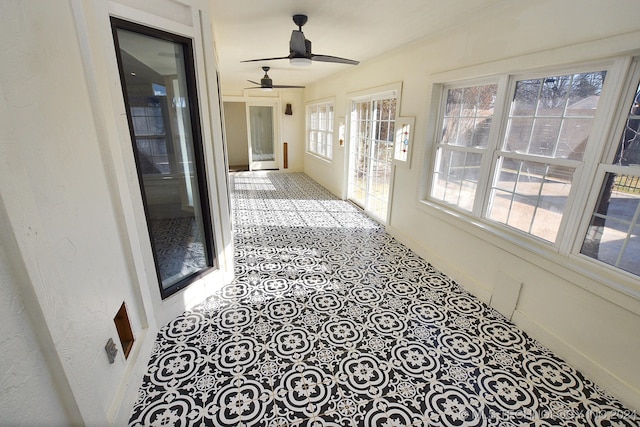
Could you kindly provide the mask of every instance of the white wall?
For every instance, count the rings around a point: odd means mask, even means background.
[[[223,107],[225,111],[224,112],[226,138],[229,166],[240,166],[249,164],[246,107],[245,103],[239,102],[225,102]]]
[[[1,424],[15,415],[16,425],[58,424],[123,425],[127,420],[159,326],[228,281],[232,270],[226,180],[216,86],[213,40],[210,27],[198,24],[209,20],[208,1],[193,0],[188,6],[171,0],[154,2],[153,9],[144,12],[145,0],[126,0],[127,6],[105,0],[74,0],[62,2],[39,2],[14,0],[0,2],[0,98],[0,219],[2,243],[0,268],[2,341],[0,396]],[[128,131],[109,19],[111,14],[192,37],[194,41],[208,177],[217,253],[221,269],[170,298],[161,300],[155,274]],[[126,304],[136,342],[129,358],[125,361],[113,320],[123,300]],[[119,350],[114,364],[109,364],[104,347],[109,337],[118,343]]]
[[[28,312],[24,299],[21,293],[19,275],[20,265],[11,265],[6,247],[12,237],[2,232],[8,230],[6,219],[0,222],[0,370],[0,411],[3,419],[2,423],[8,425],[39,426],[46,420],[49,426],[68,426],[72,421],[65,411],[65,406],[60,397],[53,377],[51,373],[53,367],[39,349],[38,339]]]
[[[281,147],[284,142],[288,142],[288,172],[298,172],[303,171],[304,167],[305,135],[304,136],[305,113],[305,108],[302,99],[302,90],[298,89],[291,89],[289,90],[282,90],[280,94],[281,100],[281,109],[278,113],[281,118]],[[284,114],[285,107],[288,102],[292,105],[292,115],[290,116]]]
[[[345,117],[347,93],[401,81],[403,85],[399,115],[416,117],[412,169],[396,169],[389,232],[433,263],[486,302],[490,300],[496,281],[505,274],[524,284],[513,319],[521,327],[634,408],[640,409],[640,372],[637,362],[640,351],[640,300],[605,285],[591,276],[566,267],[562,258],[537,255],[473,225],[418,202],[424,163],[430,164],[432,130],[427,126],[433,114],[431,100],[432,85],[444,76],[455,79],[510,72],[626,54],[640,48],[640,3],[632,0],[614,0],[605,4],[596,0],[567,0],[562,2],[544,0],[533,2],[502,2],[478,15],[476,20],[357,66],[307,88],[304,101],[336,97],[336,117]],[[339,196],[344,192],[344,152],[334,144],[334,163],[328,164],[309,156],[305,157],[305,172]],[[636,290],[640,289],[640,282],[636,280],[623,284]]]

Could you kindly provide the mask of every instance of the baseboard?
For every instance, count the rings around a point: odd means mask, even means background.
[[[548,348],[559,357],[563,359],[573,367],[624,403],[627,407],[640,412],[640,390],[634,387],[623,379],[615,375],[582,352],[577,349],[566,342],[546,328],[516,309],[513,314],[512,322],[525,332]]]
[[[132,360],[126,373],[123,381],[118,391],[117,396],[110,412],[111,425],[116,426],[123,426],[127,425],[135,403],[138,398],[138,391],[143,383],[143,379],[147,369],[157,334],[157,329],[150,330],[150,328],[136,335],[136,340],[138,344],[138,351],[131,354],[135,359]]]

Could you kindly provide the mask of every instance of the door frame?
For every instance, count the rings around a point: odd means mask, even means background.
[[[280,129],[278,115],[278,111],[280,111],[280,104],[279,100],[257,100],[252,98],[250,101],[245,102],[247,126],[248,156],[249,156],[249,170],[280,169],[279,143],[280,139]],[[274,160],[270,161],[254,161],[253,159],[251,133],[251,127],[250,108],[255,106],[264,106],[271,107],[273,112],[272,116],[273,136],[273,142]]]
[[[227,102],[236,102],[245,104],[245,113],[247,124],[247,138],[248,144],[247,148],[249,156],[249,166],[250,170],[259,170],[259,168],[251,169],[250,132],[250,127],[249,106],[273,106],[274,110],[273,122],[274,138],[275,169],[279,170],[283,169],[282,160],[282,144],[280,144],[282,137],[282,126],[281,122],[282,118],[280,113],[282,103],[280,97],[268,96],[270,97],[254,97],[246,96],[222,96],[222,103]],[[225,143],[229,140],[225,137]]]
[[[352,201],[356,205],[360,207],[367,212],[365,206],[362,206],[349,198],[350,184],[351,142],[352,132],[356,131],[351,126],[351,113],[353,102],[368,98],[376,98],[382,95],[389,94],[395,95],[396,99],[396,112],[395,119],[401,118],[400,108],[401,104],[402,82],[397,82],[385,85],[348,93],[346,95],[346,112],[345,123],[346,127],[345,152],[343,168],[343,199]],[[386,225],[390,224],[394,186],[396,165],[391,161],[391,171],[389,183],[389,191],[387,205],[386,221],[382,222]],[[382,218],[374,218],[378,221]]]

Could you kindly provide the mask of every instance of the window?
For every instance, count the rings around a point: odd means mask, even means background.
[[[577,68],[572,72],[555,72],[514,76],[504,76],[478,82],[443,84],[429,189],[427,199],[462,214],[456,216],[482,222],[488,229],[502,233],[511,229],[510,235],[526,246],[532,239],[551,249],[548,253],[580,254],[582,259],[595,260],[619,270],[640,276],[640,61],[631,61],[633,67],[628,70],[629,58],[621,58],[605,67]],[[628,71],[629,78],[606,79],[610,69],[622,77]],[[623,93],[623,99],[613,99],[615,93]]]
[[[576,169],[581,165],[606,74],[605,70],[586,73],[562,75],[516,81],[504,137],[498,155],[489,201],[488,218],[551,242],[555,242],[570,194]]]
[[[460,87],[446,87],[445,92],[445,102],[442,123],[442,132],[438,134],[437,149],[434,176],[431,197],[453,205],[466,211],[472,211],[474,207],[483,157],[487,151],[490,130],[494,112],[494,105],[497,94],[497,83],[476,86]]]
[[[155,266],[162,298],[167,297],[187,286],[203,274],[215,267],[215,255],[197,98],[192,43],[190,39],[112,18],[112,28],[130,132]]]
[[[334,111],[333,102],[326,102],[322,103],[318,103],[307,106],[307,149],[309,153],[313,154],[326,159],[332,159],[333,132],[334,122]]]
[[[628,96],[625,121],[618,134],[613,161],[600,165],[601,187],[580,251],[584,255],[640,276],[640,110],[640,80],[637,76],[640,72],[636,70],[633,89],[628,91]]]

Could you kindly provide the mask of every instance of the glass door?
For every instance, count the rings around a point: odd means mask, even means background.
[[[394,143],[394,131],[396,111],[396,97],[384,96],[369,97],[365,99],[353,100],[350,116],[350,142],[348,188],[348,198],[360,206],[371,215],[386,224],[388,210]]]
[[[215,258],[199,118],[191,40],[113,18],[112,26],[133,148],[156,269],[163,299],[188,285],[203,273],[214,267]]]
[[[273,105],[248,105],[249,148],[249,156],[250,170],[271,169],[278,169],[275,145],[275,139],[276,131],[274,109]]]

